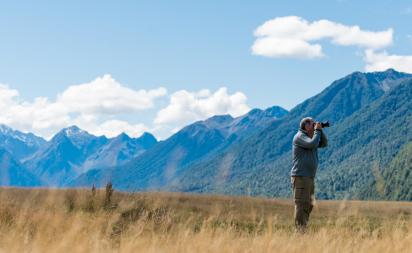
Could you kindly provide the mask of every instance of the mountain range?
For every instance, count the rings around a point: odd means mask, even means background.
[[[180,174],[185,172],[181,169],[194,162],[214,155],[222,151],[251,134],[264,128],[272,122],[280,119],[288,113],[285,109],[275,106],[265,109],[267,110],[254,109],[242,116],[234,118],[229,115],[214,116],[204,121],[199,121],[185,127],[169,138],[159,143],[143,155],[120,167],[113,167],[105,169],[90,170],[69,185],[74,186],[88,186],[92,184],[102,185],[110,180],[114,185],[120,189],[129,190],[139,190],[158,189],[168,184]]]
[[[132,138],[123,133],[116,137],[112,138],[107,138],[104,136],[94,136],[76,126],[72,126],[61,130],[51,140],[47,141],[30,133],[25,133],[14,130],[4,125],[0,126],[0,149],[1,153],[0,160],[2,167],[1,185],[6,186],[46,186],[59,187],[63,186],[68,182],[74,179],[91,168],[105,167],[110,166],[119,166],[124,164],[143,153],[158,142],[152,134],[145,133],[138,138]]]
[[[390,70],[384,72],[364,73],[356,72],[334,82],[322,92],[295,107],[280,121],[274,122],[268,127],[214,157],[193,165],[169,188],[179,191],[211,192],[229,194],[245,194],[282,197],[290,196],[289,172],[291,167],[291,141],[298,128],[299,120],[306,116],[311,116],[320,121],[329,120],[332,127],[324,130],[329,138],[329,147],[319,151],[320,162],[317,180],[317,197],[324,199],[349,198],[364,198],[368,196],[360,194],[375,181],[374,172],[375,164],[379,164],[378,174],[404,145],[412,140],[410,127],[412,110],[411,75]]]
[[[329,140],[329,146],[319,151],[320,163],[317,176],[317,197],[323,199],[340,199],[344,198],[412,200],[412,194],[407,185],[412,181],[411,165],[412,130],[412,75],[390,69],[386,71],[366,73],[355,72],[335,81],[320,93],[304,101],[289,111],[277,106],[264,109],[253,109],[246,114],[235,118],[229,115],[219,115],[188,125],[165,140],[157,141],[153,135],[146,133],[138,138],[132,138],[124,134],[111,138],[92,135],[74,126],[62,130],[48,141],[34,135],[13,130],[4,125],[0,127],[0,157],[2,164],[1,185],[30,186],[78,187],[102,186],[111,180],[116,190],[132,191],[159,190],[222,194],[285,197],[290,196],[291,141],[302,117],[310,116],[320,121],[330,120],[331,127],[324,130]]]

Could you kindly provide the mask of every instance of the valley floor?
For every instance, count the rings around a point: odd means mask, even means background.
[[[89,189],[69,190],[0,188],[0,252],[180,252],[364,252],[409,252],[412,244],[412,203],[406,202],[332,201],[318,201],[313,212],[308,233],[302,235],[294,233],[293,224],[293,204],[291,200],[205,195],[198,195],[174,193],[123,193],[107,191],[104,189],[93,191]]]

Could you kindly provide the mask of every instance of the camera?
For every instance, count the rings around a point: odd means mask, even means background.
[[[316,123],[320,123],[322,128],[329,127],[330,127],[330,125],[329,121],[325,121],[327,122],[316,122],[312,124],[315,125]]]
[[[329,127],[330,127],[330,125],[329,121],[325,121],[327,122],[320,122],[322,128]]]

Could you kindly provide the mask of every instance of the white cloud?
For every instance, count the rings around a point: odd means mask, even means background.
[[[138,136],[148,128],[142,124],[132,124],[113,118],[123,113],[135,113],[153,107],[154,101],[158,98],[166,95],[166,89],[161,87],[157,89],[147,90],[135,90],[124,86],[117,82],[109,75],[106,75],[91,82],[83,84],[70,86],[52,101],[45,97],[38,97],[31,101],[26,101],[21,98],[18,91],[10,88],[6,85],[0,85],[0,109],[2,113],[0,116],[0,122],[16,129],[23,131],[32,132],[46,138],[49,138],[58,131],[63,128],[74,124],[96,135],[106,135],[110,137],[123,131],[132,136]]]
[[[123,132],[128,133],[129,136],[133,137],[137,137],[141,136],[144,132],[150,130],[145,125],[140,123],[132,125],[125,121],[117,120],[108,120],[99,125],[95,131],[96,135],[105,135],[108,137],[114,137],[122,133]]]
[[[252,48],[253,54],[260,55],[269,57],[280,58],[314,58],[323,56],[322,49],[321,45],[317,44],[310,44],[304,40],[290,39],[281,39],[269,37],[264,38],[260,38],[256,40]]]
[[[393,38],[393,28],[377,32],[362,30],[357,26],[348,26],[328,20],[319,20],[311,23],[301,17],[293,16],[287,16],[285,17],[280,17],[267,21],[256,29],[254,34],[257,38],[252,47],[252,53],[258,55],[277,58],[314,58],[323,56],[322,46],[312,42],[325,39],[329,39],[334,44],[342,46],[357,46],[369,49],[377,49],[384,48],[392,44]]]
[[[33,102],[25,101],[21,99],[18,91],[10,88],[5,85],[1,85],[0,92],[0,109],[2,113],[0,117],[0,123],[2,123],[23,131],[32,131],[43,136],[48,136],[47,132],[55,130],[57,127],[64,126],[69,122],[69,117],[63,108],[58,104],[49,102],[47,98],[41,97],[35,98]]]
[[[82,129],[87,130],[88,132],[98,136],[104,135],[109,138],[114,137],[124,132],[125,133],[132,137],[138,137],[142,135],[145,131],[149,131],[148,127],[142,123],[132,124],[126,121],[117,119],[104,120],[103,121],[99,115],[88,115],[82,114],[77,117],[70,122]]]
[[[159,111],[154,121],[156,125],[167,125],[173,128],[172,132],[188,124],[198,120],[202,120],[215,115],[226,114],[230,114],[235,117],[247,113],[250,109],[246,103],[247,97],[241,92],[236,92],[231,95],[227,93],[227,87],[223,87],[212,93],[206,89],[195,92],[191,92],[184,90],[177,91],[170,96],[170,103],[164,108]]]
[[[381,31],[368,31],[360,29],[359,26],[348,26],[328,20],[321,20],[310,22],[300,17],[294,16],[287,16],[273,19],[266,22],[257,28],[253,34],[257,37],[252,47],[252,53],[258,55],[277,58],[318,58],[324,56],[319,41],[327,39],[333,44],[341,46],[357,46],[364,49],[363,58],[366,64],[365,71],[383,71],[389,68],[393,68],[399,71],[412,73],[412,55],[400,55],[390,54],[384,49],[393,44],[393,28]],[[407,35],[407,39],[411,39],[411,35]]]
[[[227,88],[223,87],[213,92],[207,89],[203,89],[195,92],[180,90],[171,94],[169,104],[157,112],[151,126],[146,125],[140,122],[130,122],[130,119],[139,118],[143,110],[155,107],[157,99],[166,95],[167,91],[163,88],[148,90],[136,90],[123,86],[108,75],[96,79],[89,83],[70,86],[53,99],[42,97],[36,97],[32,101],[24,100],[16,90],[0,84],[0,122],[16,129],[27,132],[32,132],[48,139],[63,128],[72,125],[76,125],[94,135],[112,137],[124,132],[133,137],[137,137],[147,130],[160,138],[166,138],[186,125],[218,114],[230,114],[235,117],[243,114],[251,110],[246,102],[248,98],[241,92],[228,93]],[[128,114],[127,119],[121,118]]]
[[[366,63],[365,70],[368,71],[381,71],[385,70],[389,68],[393,68],[399,71],[405,72],[412,73],[412,55],[389,55],[386,51],[380,52],[376,52],[372,50],[366,50],[364,59]]]
[[[137,111],[149,108],[153,106],[153,100],[158,97],[164,96],[167,92],[165,88],[160,88],[148,91],[144,90],[134,90],[123,86],[117,82],[109,75],[102,76],[89,83],[71,86],[58,96],[57,103],[60,103],[66,106],[71,111],[80,111],[83,113],[115,114],[125,112]]]

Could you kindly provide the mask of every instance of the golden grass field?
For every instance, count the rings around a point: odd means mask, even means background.
[[[24,189],[0,188],[0,252],[180,252],[306,252],[412,252],[412,203],[404,202],[325,201],[318,201],[312,214],[308,232],[302,235],[294,232],[293,225],[293,202],[289,200],[203,195],[196,195],[172,193],[139,193],[129,194],[116,192],[109,198],[104,190],[98,190],[94,193],[90,190]]]

